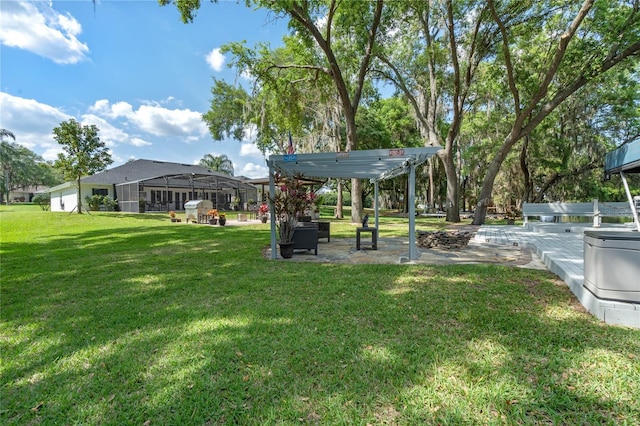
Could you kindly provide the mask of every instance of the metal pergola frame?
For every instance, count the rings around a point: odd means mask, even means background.
[[[409,174],[409,259],[414,260],[418,258],[415,233],[415,168],[425,162],[443,148],[440,147],[381,149],[326,153],[271,155],[267,161],[269,169],[269,186],[271,195],[275,193],[275,173],[277,172],[291,176],[298,174],[302,175],[306,178],[346,178],[369,179],[374,185],[374,199],[375,227],[379,228],[378,187],[379,181],[388,179],[405,174]],[[271,247],[272,259],[277,259],[276,242],[276,229],[275,220],[271,220]],[[271,217],[276,218],[272,205]]]
[[[640,232],[640,226],[639,215],[629,188],[625,173],[640,173],[640,140],[635,141],[621,146],[619,148],[606,154],[605,159],[605,175],[608,176],[614,173],[619,173],[621,177],[625,191],[634,219],[637,231]]]

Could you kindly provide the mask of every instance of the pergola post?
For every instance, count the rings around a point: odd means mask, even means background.
[[[409,192],[408,196],[409,232],[409,256],[410,260],[416,260],[418,256],[416,244],[415,227],[415,166],[413,161],[409,161]]]
[[[374,206],[375,228],[378,229],[379,227],[379,206],[378,202],[379,190],[379,183],[376,179],[374,182]]]
[[[276,240],[276,223],[275,208],[274,204],[270,202],[269,204],[270,208],[270,216],[271,246],[271,259],[277,259]],[[268,161],[269,169],[269,194],[273,197],[275,194],[275,183],[273,166],[271,161]]]
[[[628,185],[626,177],[623,171],[620,171],[620,174],[630,207],[634,220],[635,225],[638,232],[640,232],[640,224],[639,217],[634,204],[633,198]]]

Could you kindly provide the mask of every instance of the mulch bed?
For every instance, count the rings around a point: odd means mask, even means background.
[[[460,230],[462,231],[423,231],[417,230],[417,246],[430,249],[434,248],[450,250],[460,250],[467,246],[470,240],[473,236],[475,232]]]

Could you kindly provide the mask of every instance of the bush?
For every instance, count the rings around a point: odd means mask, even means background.
[[[327,192],[322,194],[322,201],[317,205],[322,205],[337,206],[337,192]],[[351,195],[349,192],[343,191],[343,206],[346,207],[351,206]],[[363,203],[363,208],[373,208],[373,199],[371,196],[367,196]]]
[[[86,197],[86,201],[88,205],[90,210],[95,211],[101,210],[108,211],[113,211],[117,210],[118,202],[108,196],[102,196],[97,194],[90,197],[88,196]]]
[[[40,206],[43,211],[48,211],[50,208],[51,199],[50,198],[50,194],[46,193],[48,194],[37,194],[34,196],[32,202]]]
[[[102,201],[102,205],[105,206],[105,210],[110,211],[117,211],[118,209],[118,202],[109,196],[104,196]]]
[[[102,202],[102,196],[100,195],[94,195],[90,197],[88,195],[86,198],[87,205],[88,205],[90,210],[94,211],[98,211],[100,206]]]

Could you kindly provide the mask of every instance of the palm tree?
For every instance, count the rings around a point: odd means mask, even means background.
[[[1,127],[0,132],[0,165],[2,169],[3,173],[4,181],[4,186],[6,193],[6,202],[8,205],[9,201],[10,176],[11,170],[11,160],[13,149],[11,145],[4,143],[4,139],[8,137],[12,138],[15,142],[15,135],[10,131]]]
[[[4,141],[5,137],[9,137],[13,139],[15,142],[15,136],[11,131],[2,128],[1,130],[0,128],[0,141]]]
[[[206,154],[199,162],[199,166],[205,167],[212,171],[214,171],[225,174],[230,176],[234,176],[234,167],[232,162],[227,156],[223,154],[219,156],[215,156],[211,154]]]

